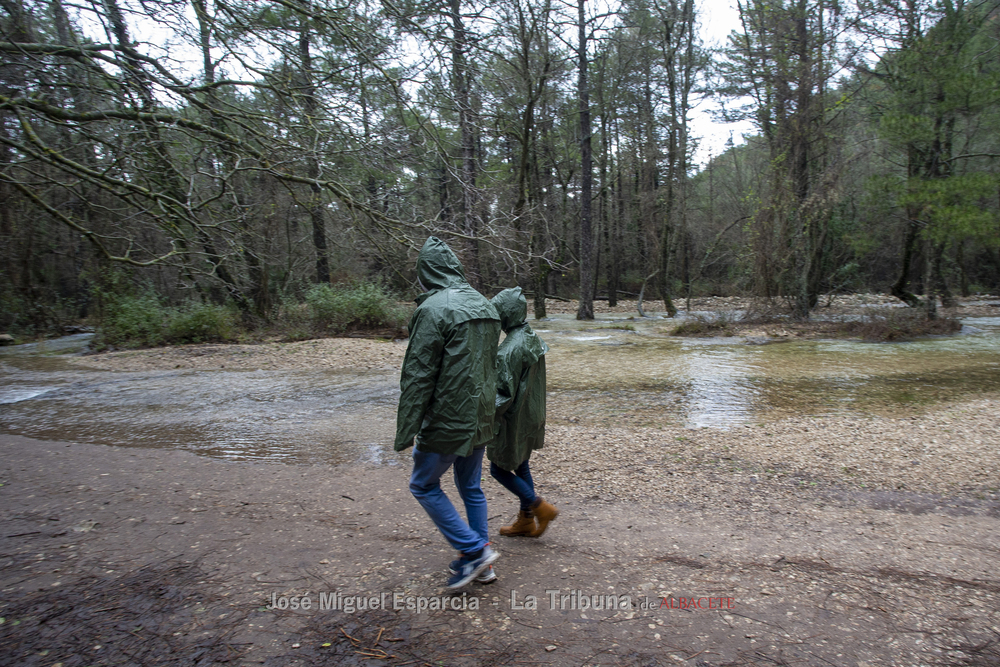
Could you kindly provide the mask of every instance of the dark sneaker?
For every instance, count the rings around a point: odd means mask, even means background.
[[[489,566],[473,580],[477,583],[487,585],[497,581],[497,576],[492,565]],[[452,575],[456,575],[461,563],[461,559],[456,559],[449,564],[449,573]]]
[[[479,556],[474,558],[464,555],[452,564],[454,573],[448,580],[447,588],[455,590],[465,586],[482,574],[499,558],[500,554],[492,550],[489,546],[485,546]]]
[[[497,579],[497,576],[492,565],[491,565],[475,578],[475,583],[486,585],[494,583]],[[457,575],[462,562],[462,559],[456,559],[449,564],[449,573],[452,575]]]
[[[477,583],[491,583],[496,580],[496,576],[491,565],[488,569],[475,578]],[[459,558],[450,562],[448,569],[450,575],[456,575],[458,573],[463,561]],[[491,543],[487,543],[488,546]]]
[[[498,580],[492,565],[490,565],[475,578],[475,583],[486,585],[491,584]]]

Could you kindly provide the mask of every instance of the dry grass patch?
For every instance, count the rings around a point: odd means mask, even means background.
[[[861,319],[843,323],[842,333],[849,336],[862,338],[863,340],[881,342],[896,342],[910,340],[928,336],[953,334],[961,330],[961,323],[956,319],[946,317],[928,320],[924,312],[910,309],[890,308],[876,309]]]

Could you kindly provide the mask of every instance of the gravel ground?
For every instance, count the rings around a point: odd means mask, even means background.
[[[110,352],[70,358],[72,363],[91,368],[114,371],[187,369],[204,370],[223,368],[238,370],[290,370],[307,369],[330,370],[399,370],[406,350],[406,341],[356,338],[328,338],[288,343],[273,342],[250,345],[240,344],[206,344]]]
[[[852,490],[861,493],[898,490],[1000,501],[1000,398],[990,397],[941,407],[913,418],[855,417],[785,418],[723,430],[712,429],[608,427],[558,424],[556,414],[547,429],[547,445],[532,468],[561,491],[583,497],[637,500],[654,487],[660,495],[679,501],[695,498],[709,500],[717,493],[710,480],[723,473],[737,484],[726,490],[728,496],[753,493],[752,485],[764,481],[783,481],[792,488]],[[579,461],[594,462],[579,468]]]

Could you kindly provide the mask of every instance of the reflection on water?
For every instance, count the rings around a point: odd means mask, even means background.
[[[4,387],[0,388],[0,404],[16,403],[38,397],[53,390],[53,387],[12,386],[14,387]]]
[[[1000,318],[976,318],[965,321],[966,335],[902,344],[871,344],[841,341],[796,341],[756,345],[740,338],[684,339],[667,335],[677,321],[658,318],[628,320],[606,316],[594,322],[579,322],[569,315],[558,315],[539,323],[537,330],[551,347],[547,359],[550,419],[608,424],[667,425],[720,428],[786,414],[885,413],[908,411],[986,391],[1000,391]],[[360,460],[383,465],[405,462],[411,454],[392,451],[399,375],[393,372],[183,370],[119,372],[86,370],[67,363],[61,355],[80,351],[89,337],[72,336],[42,344],[0,349],[0,431],[40,438],[138,446],[171,447],[229,459],[335,463]]]
[[[634,331],[613,328],[625,324],[608,316],[596,322],[578,323],[570,315],[556,316],[545,323],[544,339],[549,343],[548,372],[550,395],[559,409],[574,419],[592,418],[606,424],[622,418],[637,419],[646,424],[677,423],[690,427],[726,427],[746,421],[791,413],[815,415],[845,413],[887,414],[987,391],[1000,391],[1000,318],[971,318],[965,321],[967,335],[896,344],[878,344],[831,340],[758,343],[741,338],[687,339],[667,335],[676,322],[655,318],[627,320]],[[588,341],[586,335],[599,333],[610,340]]]
[[[47,439],[61,439],[104,444],[181,448],[216,457],[244,460],[338,463],[362,459],[382,464],[402,460],[392,449],[399,377],[391,372],[348,373],[325,371],[154,371],[116,372],[85,370],[65,362],[61,357],[26,353],[20,346],[0,350],[0,431]]]
[[[686,394],[687,400],[685,425],[691,427],[726,426],[744,421],[754,409],[758,390],[749,379],[753,363],[744,350],[729,344],[724,345],[698,341],[685,341],[678,356],[683,362],[683,372],[689,379]]]

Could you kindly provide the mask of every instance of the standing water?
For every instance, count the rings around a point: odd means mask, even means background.
[[[904,343],[882,344],[835,340],[766,341],[741,338],[679,338],[668,335],[679,321],[659,318],[627,319],[604,318],[583,324],[564,314],[536,324],[536,329],[550,345],[547,366],[551,399],[572,419],[587,419],[610,424],[622,418],[649,425],[668,422],[693,428],[720,427],[792,414],[821,415],[852,413],[890,414],[978,393],[1000,390],[1000,318],[969,318],[961,335]]]
[[[668,335],[678,321],[657,318],[625,319],[608,316],[582,323],[565,314],[531,324],[548,344],[549,423],[568,420],[592,424],[671,425],[717,428],[789,415],[870,414],[910,413],[935,403],[1000,390],[1000,318],[969,318],[961,335],[908,343],[884,344],[823,340],[762,343],[741,338],[685,339]],[[399,380],[397,371],[263,370],[217,370],[97,371],[66,361],[66,355],[79,354],[88,342],[87,334],[37,344],[0,348],[0,432],[41,438],[131,446],[179,448],[229,459],[336,463],[361,460],[389,464],[406,461],[410,453],[397,454],[391,450]]]

